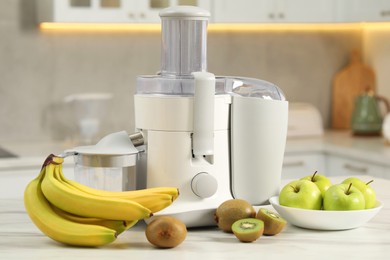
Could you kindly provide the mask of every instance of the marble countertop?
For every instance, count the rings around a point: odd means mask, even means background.
[[[0,259],[7,259],[142,259],[166,259],[170,258],[177,259],[243,259],[294,259],[389,259],[390,251],[390,189],[390,180],[376,179],[372,185],[376,189],[378,199],[384,203],[382,210],[370,221],[359,228],[341,231],[321,231],[302,229],[288,224],[282,233],[275,236],[263,236],[253,243],[241,243],[231,234],[224,233],[214,227],[189,230],[186,240],[176,248],[170,249],[156,249],[147,241],[144,232],[144,224],[140,224],[121,234],[115,242],[102,248],[81,248],[65,246],[52,240],[41,233],[30,220],[24,209],[22,199],[6,199],[0,200]],[[340,182],[343,177],[331,177],[333,182]]]
[[[386,166],[390,166],[390,145],[386,143],[384,138],[380,136],[367,137],[361,136],[353,136],[350,131],[326,131],[323,136],[289,138],[287,141],[285,155],[312,152],[316,152],[360,160],[374,163]]]
[[[324,135],[309,137],[295,137],[287,139],[285,154],[315,152],[330,153],[335,155],[359,159],[390,166],[390,145],[385,143],[384,137],[357,137],[352,135],[350,131],[325,131]],[[0,160],[0,167],[3,163],[12,165],[14,161],[19,163],[21,158],[27,163],[34,163],[38,162],[38,166],[44,158],[51,153],[59,154],[65,150],[78,145],[70,142],[52,141],[42,141],[28,142],[2,141],[0,144],[1,147],[14,154],[18,155],[18,158],[4,158]]]

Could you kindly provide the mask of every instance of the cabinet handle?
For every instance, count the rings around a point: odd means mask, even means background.
[[[305,162],[304,164],[304,161],[295,161],[297,162],[293,162],[283,163],[283,167],[299,167],[304,166]]]
[[[368,171],[369,170],[365,167],[360,167],[349,164],[345,164],[344,167],[345,169],[361,173],[367,173]]]

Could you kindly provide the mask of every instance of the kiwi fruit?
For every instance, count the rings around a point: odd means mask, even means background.
[[[272,211],[265,208],[260,208],[257,213],[256,218],[263,221],[264,223],[264,235],[267,235],[272,236],[277,234],[281,232],[287,223],[287,221],[281,217],[278,213]]]
[[[161,248],[172,248],[177,246],[182,243],[185,239],[187,234],[187,229],[185,224],[181,221],[173,217],[169,216],[158,216],[148,224],[145,230],[145,234],[148,241],[155,246]]]
[[[241,219],[234,222],[232,226],[232,230],[235,236],[242,242],[252,242],[256,240],[263,234],[264,228],[264,222],[258,219],[254,218],[244,218],[246,219]]]
[[[241,199],[231,199],[226,201],[219,205],[215,212],[214,218],[219,228],[225,232],[232,233],[232,225],[235,221],[246,218],[255,218],[256,214],[255,210],[251,204],[245,200]]]

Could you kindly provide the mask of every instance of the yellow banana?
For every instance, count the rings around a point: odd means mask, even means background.
[[[140,204],[130,200],[128,200],[91,195],[71,188],[56,179],[54,175],[54,171],[59,169],[63,166],[61,165],[50,164],[46,166],[46,174],[42,181],[42,191],[46,198],[53,204],[64,211],[77,215],[87,217],[92,217],[104,219],[123,220],[137,220],[147,218],[152,216],[152,212],[148,209]]]
[[[105,193],[100,193],[99,190],[95,190],[97,191],[93,193],[86,191],[88,190],[82,190],[60,179],[59,181],[64,182],[62,183],[72,189],[76,190],[78,192],[84,192],[92,195],[112,198],[116,198],[134,201],[134,202],[138,203],[147,208],[153,213],[155,213],[171,205],[173,201],[173,197],[172,196],[167,194],[149,193],[141,194],[134,196],[134,194],[131,198],[120,196],[116,196],[112,194],[111,195],[113,196],[108,196],[102,195]],[[59,179],[57,174],[55,174],[55,178]]]
[[[151,194],[147,194],[140,196],[134,196],[131,200],[135,201],[151,210],[154,214],[155,213],[171,205],[173,201],[173,199],[171,195],[165,194],[161,194],[149,193]]]
[[[120,192],[100,190],[89,187],[75,181],[70,180],[66,178],[62,172],[62,166],[60,169],[59,176],[61,180],[75,187],[80,190],[94,195],[112,197],[130,199],[137,199],[143,196],[152,194],[162,194],[166,195],[167,194],[172,197],[172,201],[176,200],[179,195],[179,191],[178,188],[172,187],[159,187],[128,191],[120,191]]]
[[[155,213],[171,205],[173,201],[173,197],[171,195],[163,193],[143,192],[137,192],[133,193],[129,192],[113,192],[95,189],[83,185],[77,182],[73,182],[67,180],[64,176],[62,172],[61,167],[56,167],[54,171],[54,176],[57,180],[61,182],[66,186],[79,192],[84,192],[91,195],[100,196],[104,197],[117,198],[134,201],[142,205],[147,208],[153,213]],[[131,196],[125,195],[127,194],[131,194]],[[73,183],[76,185],[71,185]]]
[[[62,217],[71,221],[76,222],[83,224],[96,225],[106,227],[112,229],[116,231],[118,235],[135,225],[138,221],[139,220],[127,221],[114,220],[102,219],[94,218],[78,216],[64,211],[60,209],[53,205],[51,205],[54,212],[55,212]]]
[[[54,177],[68,187],[91,195],[113,198],[125,199],[134,201],[140,204],[149,209],[153,213],[157,212],[171,205],[175,198],[177,198],[179,194],[177,188],[168,187],[154,188],[132,191],[115,192],[96,189],[89,187],[74,181],[68,180],[64,175],[62,171],[62,167],[60,166],[55,168]]]
[[[116,239],[117,235],[115,230],[100,226],[83,224],[71,221],[62,217],[52,210],[51,206],[44,196],[41,190],[41,183],[44,176],[46,167],[43,168],[39,176],[30,182],[25,189],[24,198],[24,202],[26,210],[31,219],[38,228],[46,235],[54,240],[68,245],[87,246],[95,247],[98,246],[102,246],[112,242]]]

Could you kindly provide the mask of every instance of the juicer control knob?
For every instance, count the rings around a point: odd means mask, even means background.
[[[202,198],[206,198],[210,197],[216,193],[218,186],[217,180],[211,175],[205,172],[201,172],[194,176],[191,182],[191,186],[193,193]]]

